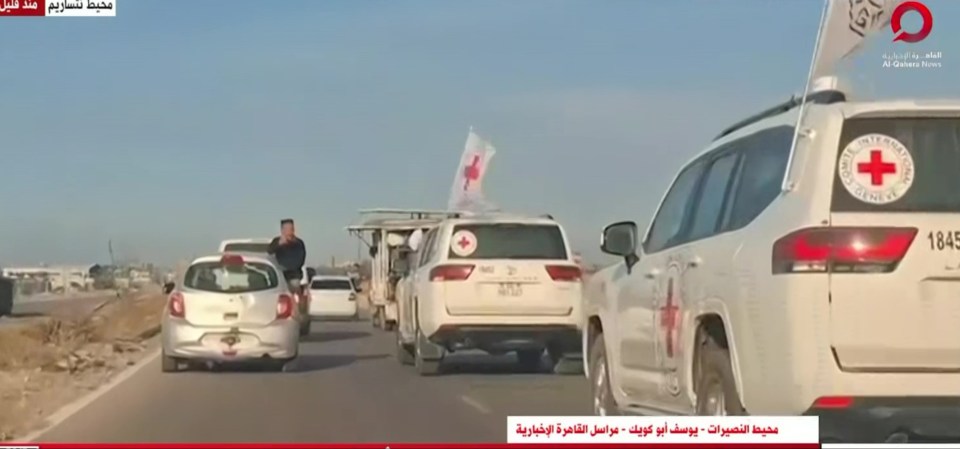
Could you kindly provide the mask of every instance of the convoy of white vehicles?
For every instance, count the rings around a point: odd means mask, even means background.
[[[960,436],[960,308],[960,208],[955,189],[960,187],[960,102],[853,102],[842,91],[827,89],[809,94],[802,128],[796,133],[800,101],[797,97],[728,128],[677,173],[645,231],[634,221],[615,222],[602,230],[601,251],[622,258],[585,281],[563,227],[550,217],[381,208],[361,211],[364,222],[346,228],[368,245],[373,267],[367,296],[374,327],[395,332],[397,360],[426,376],[440,373],[445,355],[470,349],[496,354],[515,353],[521,367],[533,370],[581,356],[596,415],[819,415],[822,441],[929,441]],[[232,287],[218,279],[214,289],[187,278],[164,322],[164,370],[176,369],[173,358],[212,353],[195,345],[194,313],[227,327],[228,314],[243,321],[247,316],[193,298],[214,295],[233,305]],[[310,289],[318,303],[304,315],[357,317],[357,287],[348,277],[315,276]],[[236,298],[252,298],[258,326],[292,314],[285,308],[283,286],[271,281]],[[224,241],[220,252],[257,249],[269,240]],[[269,279],[272,261],[266,258],[246,261]],[[270,295],[271,317],[266,317],[261,295]],[[279,350],[270,359],[286,360],[296,354]],[[194,264],[217,264],[214,259],[200,258]]]
[[[851,102],[839,91],[823,91],[810,96],[796,151],[791,151],[799,103],[796,99],[731,127],[678,172],[645,233],[632,220],[612,224],[604,228],[601,249],[623,260],[594,275],[585,287],[586,330],[582,340],[595,414],[817,415],[824,441],[921,441],[960,435],[960,321],[960,202],[956,194],[960,156],[960,102]]]

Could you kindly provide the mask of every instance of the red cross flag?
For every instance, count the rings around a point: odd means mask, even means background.
[[[478,207],[486,204],[482,189],[482,183],[491,159],[495,153],[495,148],[487,141],[478,136],[471,128],[468,135],[464,150],[454,180],[448,205],[448,210],[464,210]]]

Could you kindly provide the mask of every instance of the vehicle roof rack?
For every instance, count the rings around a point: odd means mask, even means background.
[[[789,100],[747,118],[723,130],[713,141],[716,141],[731,134],[736,131],[765,119],[785,113],[800,105],[802,97],[794,95]],[[807,95],[807,102],[815,104],[831,104],[846,101],[846,94],[837,90],[823,90],[825,91],[814,92]]]

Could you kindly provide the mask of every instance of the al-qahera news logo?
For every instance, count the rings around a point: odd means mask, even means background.
[[[909,44],[915,44],[924,41],[931,33],[933,29],[933,13],[923,2],[910,0],[901,3],[891,12],[890,27],[893,34],[893,42],[901,42]],[[935,69],[942,68],[942,51],[913,51],[909,50],[900,52],[896,51],[885,53],[883,57],[882,67],[892,69]],[[904,19],[908,14],[918,16],[921,21],[920,27],[913,32],[904,28]]]
[[[0,17],[8,16],[13,17],[116,17],[116,0],[0,0]]]

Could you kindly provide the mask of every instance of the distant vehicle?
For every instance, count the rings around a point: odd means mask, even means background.
[[[246,238],[244,239],[231,239],[223,240],[220,244],[218,252],[223,253],[245,253],[268,254],[269,246],[272,241],[270,238]],[[302,292],[294,292],[294,296],[301,313],[299,314],[303,319],[300,331],[303,336],[308,335],[311,331],[311,321],[308,313],[310,300],[309,291],[306,287],[308,281],[316,271],[314,268],[303,267],[303,275],[301,278],[300,284],[303,290]]]
[[[250,253],[230,253],[201,257],[192,262],[180,282],[171,293],[162,320],[162,371],[167,372],[179,371],[187,362],[205,362],[218,363],[239,361],[265,363],[279,370],[289,370],[298,355],[300,312],[275,259],[266,255]]]
[[[580,355],[581,295],[581,272],[574,262],[564,228],[551,218],[534,218],[496,214],[445,219],[426,233],[417,249],[419,254],[409,282],[411,290],[404,298],[397,344],[407,354],[400,361],[414,364],[421,375],[438,374],[444,354],[462,350],[479,349],[495,355],[515,351],[524,370],[540,369],[545,349],[553,366],[566,356]]]
[[[231,252],[263,253],[267,253],[272,239],[268,238],[249,238],[245,239],[229,239],[221,242],[218,250],[220,253]]]
[[[15,284],[13,279],[0,276],[0,317],[10,315],[12,312],[15,293]]]
[[[311,280],[309,288],[311,298],[309,312],[310,317],[314,319],[331,318],[358,319],[358,308],[356,300],[357,292],[349,276],[325,275],[316,275]]]
[[[960,176],[960,101],[890,101],[848,102],[840,91],[822,90],[811,98],[793,168],[789,166],[799,102],[795,99],[727,130],[678,172],[643,235],[633,221],[616,222],[604,228],[601,249],[623,260],[595,274],[587,283],[585,311],[589,323],[583,343],[595,414],[817,416],[823,442],[950,441],[960,440],[960,324]]]

